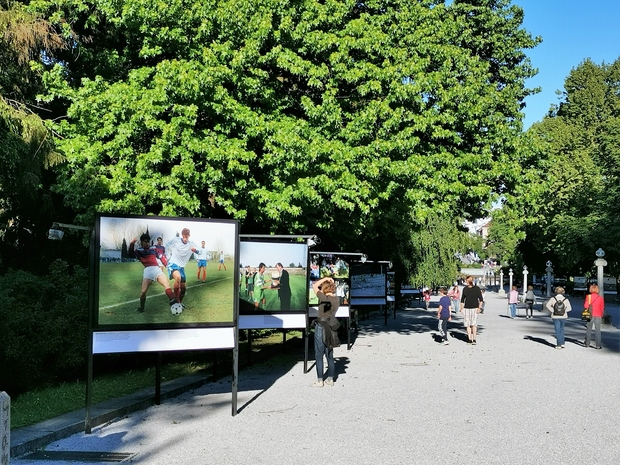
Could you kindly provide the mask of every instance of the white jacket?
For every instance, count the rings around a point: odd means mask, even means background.
[[[547,310],[551,312],[551,317],[554,319],[568,319],[568,314],[572,309],[571,303],[568,298],[567,298],[562,294],[558,294],[548,300],[545,306]],[[556,300],[560,301],[563,300],[565,305],[566,310],[564,315],[554,315],[553,313]]]

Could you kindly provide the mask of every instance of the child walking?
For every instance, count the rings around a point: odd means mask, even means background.
[[[439,321],[438,326],[439,331],[442,337],[443,342],[444,346],[449,344],[447,327],[448,323],[451,319],[450,307],[451,303],[450,297],[447,296],[447,287],[441,287],[439,291],[440,293],[439,307],[437,315]]]

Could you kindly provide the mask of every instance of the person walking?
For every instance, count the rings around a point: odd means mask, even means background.
[[[510,317],[513,319],[517,318],[516,317],[517,306],[519,295],[516,285],[513,285],[512,289],[509,294],[509,299]]]
[[[460,311],[464,314],[464,325],[467,331],[468,339],[468,344],[476,345],[477,321],[477,316],[484,302],[482,293],[479,287],[473,283],[473,276],[466,276],[466,285],[463,289],[461,295],[461,307]]]
[[[595,333],[595,349],[602,349],[601,340],[601,326],[604,309],[604,298],[600,295],[601,293],[597,284],[592,284],[589,288],[589,293],[586,297],[584,304],[584,308],[591,308],[591,316],[590,321],[587,322],[586,333],[584,344],[586,348],[590,347],[591,333],[592,328],[594,325]]]
[[[554,325],[556,341],[556,349],[561,349],[565,347],[565,323],[568,317],[568,314],[572,309],[570,301],[564,296],[565,291],[563,287],[557,286],[555,290],[556,295],[547,301],[545,306],[551,313],[551,317]]]
[[[459,286],[455,284],[449,292],[447,297],[450,297],[452,304],[452,310],[455,314],[459,311],[460,305],[460,299],[461,295],[460,291]]]
[[[451,321],[451,312],[450,314],[451,299],[446,294],[447,289],[445,287],[441,287],[439,291],[440,293],[439,307],[437,315],[439,322],[439,331],[443,341],[444,346],[449,344],[448,337],[448,329],[447,331],[448,322]]]
[[[526,311],[526,319],[530,319],[533,318],[533,307],[535,299],[535,297],[534,290],[532,285],[528,285],[527,291],[525,295]],[[556,289],[556,293],[557,295],[557,291]]]
[[[340,343],[338,339],[337,330],[339,326],[338,320],[335,316],[339,307],[340,299],[336,294],[336,286],[332,277],[326,277],[316,281],[312,284],[313,290],[319,301],[318,310],[318,318],[313,322],[314,330],[314,344],[317,379],[311,386],[314,387],[333,386],[335,375],[335,365],[333,353],[333,348],[338,346]],[[327,378],[323,381],[324,371],[323,357],[327,359]]]
[[[430,288],[428,288],[424,290],[424,295],[423,293],[425,304],[426,310],[429,310],[431,297],[431,292]]]

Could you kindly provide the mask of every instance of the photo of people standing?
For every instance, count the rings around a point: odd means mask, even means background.
[[[303,243],[270,242],[258,241],[241,241],[240,246],[240,267],[245,269],[244,276],[247,286],[239,286],[240,314],[246,314],[261,312],[292,312],[307,311],[307,245]]]

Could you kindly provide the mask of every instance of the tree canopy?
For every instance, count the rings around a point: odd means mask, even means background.
[[[55,128],[62,136],[57,145],[68,161],[59,175],[57,189],[82,217],[91,217],[94,211],[193,216],[224,216],[241,220],[242,227],[289,233],[317,229],[346,243],[372,231],[373,240],[385,232],[392,238],[433,215],[476,216],[488,206],[493,194],[512,187],[516,166],[514,141],[521,129],[521,106],[529,91],[523,81],[534,74],[524,51],[537,43],[521,26],[522,10],[506,1],[455,1],[448,5],[441,1],[320,1],[176,0],[164,3],[141,0],[108,1],[38,1],[39,8],[61,5],[54,15],[70,23],[80,39],[48,76],[49,96],[68,101],[67,115]],[[207,200],[215,198],[215,210]]]
[[[601,246],[606,252],[611,271],[617,272],[619,255],[616,246],[620,237],[620,227],[618,223],[620,205],[620,58],[610,64],[596,64],[587,59],[571,71],[566,80],[559,104],[553,107],[547,117],[530,129],[529,134],[540,149],[546,153],[548,161],[543,183],[546,187],[539,197],[540,204],[538,220],[535,225],[527,230],[529,246],[540,252],[549,254],[561,269],[585,272],[591,271],[596,251]]]
[[[44,185],[44,170],[62,161],[62,156],[54,150],[53,135],[46,125],[44,118],[51,116],[37,104],[36,94],[41,91],[41,53],[46,50],[49,57],[66,45],[63,38],[43,16],[27,10],[23,4],[18,2],[0,2],[0,106],[0,203],[0,251],[14,250],[17,244],[28,248],[35,241],[32,232],[43,217],[47,223],[52,201]]]

